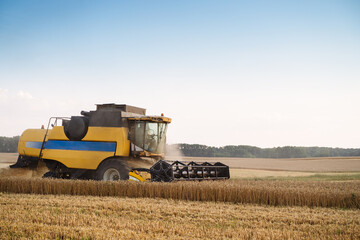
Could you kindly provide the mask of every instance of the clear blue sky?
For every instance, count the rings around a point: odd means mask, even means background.
[[[360,1],[149,1],[68,1],[0,0],[0,136],[20,135],[25,128],[36,128],[47,122],[49,116],[62,116],[79,115],[80,110],[94,110],[94,104],[107,102],[124,103],[147,108],[149,114],[159,114],[163,112],[174,120],[169,129],[168,139],[170,143],[198,143],[217,146],[242,144],[268,147],[289,145],[304,146],[360,147]]]

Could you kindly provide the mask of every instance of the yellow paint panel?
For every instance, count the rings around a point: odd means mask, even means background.
[[[52,128],[51,133],[49,133],[49,135],[48,139],[55,140],[69,140],[66,136],[64,132],[64,127],[62,126],[56,126]]]
[[[129,181],[139,181],[143,182],[146,180],[139,175],[132,171],[130,172],[129,173]]]
[[[55,160],[60,162],[66,166],[70,168],[96,169],[101,162],[103,160],[109,157],[114,156],[114,153],[110,152],[90,151],[63,150],[59,150],[45,149],[43,152],[43,158]]]
[[[115,142],[117,143],[116,148],[116,155],[119,156],[129,156],[130,152],[130,142],[128,139],[128,128],[120,127],[89,127],[88,131],[86,135],[83,140],[86,141],[98,141],[111,142]]]
[[[128,128],[120,127],[89,127],[86,136],[81,141],[89,141],[112,142],[116,142],[116,156],[129,156],[130,152],[130,141],[127,139],[128,135]],[[49,140],[69,140],[64,133],[64,129],[63,126],[58,126],[53,128],[51,133],[49,136]]]
[[[65,150],[61,150],[43,149],[43,159],[49,159],[58,161],[70,168],[96,169],[103,159],[116,155],[117,156],[129,156],[130,152],[130,142],[127,138],[128,136],[128,128],[104,127],[89,127],[87,134],[82,141],[111,142],[116,142],[116,148],[115,152],[87,151]],[[45,129],[30,129],[25,131],[20,138],[18,148],[19,154],[38,157],[41,149],[31,148],[26,148],[26,142],[42,142],[44,138],[46,131]],[[57,126],[50,130],[49,129],[47,140],[69,140],[65,135],[63,126]]]
[[[26,129],[22,134],[19,140],[18,147],[18,151],[20,155],[24,155],[38,157],[40,153],[40,149],[32,148],[27,148],[26,146],[26,142],[43,142],[46,131],[45,129]]]

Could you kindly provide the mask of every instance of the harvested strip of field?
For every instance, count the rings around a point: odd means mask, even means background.
[[[12,164],[16,162],[19,154],[17,153],[0,153],[0,163],[8,163]]]
[[[347,210],[323,208],[291,207],[276,207],[222,203],[178,201],[161,199],[127,198],[80,196],[69,196],[10,194],[2,193],[0,197],[0,239],[100,239],[258,239],[360,239],[360,210]]]
[[[0,192],[17,193],[52,194],[87,195],[100,196],[116,196],[138,198],[164,198],[178,200],[205,201],[243,203],[249,203],[278,206],[309,206],[330,207],[353,208],[360,208],[360,181],[344,182],[290,181],[246,181],[242,180],[224,181],[185,182],[167,183],[144,183],[124,181],[112,182],[68,180],[34,179],[12,178],[0,178]]]

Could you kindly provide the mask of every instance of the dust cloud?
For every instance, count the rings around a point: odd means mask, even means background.
[[[183,160],[183,155],[180,149],[179,150],[179,145],[175,144],[171,144],[173,145],[167,145],[166,149],[165,160],[169,160],[174,161],[176,160],[181,161]],[[148,169],[152,166],[157,162],[157,160],[150,158],[140,158],[142,159],[137,159],[127,160],[128,166],[131,168],[148,168]]]
[[[156,163],[156,160],[149,158],[142,158],[140,159],[133,159],[127,160],[127,163],[130,168],[149,168]]]
[[[167,160],[173,160],[183,161],[183,157],[184,157],[180,149],[180,146],[177,144],[173,144],[171,145],[167,145],[166,149],[166,153],[165,158]]]
[[[39,162],[38,166],[36,169],[22,168],[8,168],[10,167],[0,169],[0,178],[5,177],[14,177],[33,178],[41,178],[44,174],[45,173],[49,171],[49,170],[43,162]]]

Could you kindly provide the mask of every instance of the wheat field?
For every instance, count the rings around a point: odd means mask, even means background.
[[[354,173],[347,173],[345,180],[317,181],[296,179],[268,180],[264,178],[259,179],[193,182],[157,183],[143,183],[123,181],[112,182],[50,179],[41,179],[42,173],[47,170],[40,167],[37,171],[4,168],[0,170],[0,239],[208,239],[360,239],[360,182]],[[269,171],[257,170],[256,176],[275,175]],[[310,176],[315,173],[289,173],[293,176]],[[244,177],[243,169],[231,169],[233,176],[235,172]],[[289,172],[282,171],[274,174],[286,176]],[[332,175],[339,173],[327,173]]]
[[[158,239],[360,239],[360,209],[347,210],[322,208],[294,207],[278,207],[241,204],[182,201],[163,199],[81,196],[17,194],[10,194],[0,193],[0,239]]]
[[[306,206],[352,208],[360,208],[360,181],[323,182],[315,181],[265,181],[248,180],[216,181],[160,183],[119,181],[115,182],[89,181],[79,180],[43,179],[33,178],[0,178],[0,192],[16,193],[68,195],[116,196],[122,197],[141,198],[161,198],[179,200],[202,201],[244,203],[248,203],[277,206]]]

